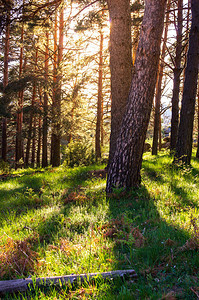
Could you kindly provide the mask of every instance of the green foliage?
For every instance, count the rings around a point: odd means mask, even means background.
[[[0,160],[0,174],[8,174],[10,171],[10,167],[9,163],[2,160]]]
[[[77,141],[73,142],[73,141],[69,143],[63,152],[64,152],[64,165],[67,166],[72,167],[77,166],[90,165],[94,163],[95,161],[95,157],[94,152],[92,148],[88,143],[84,142]]]

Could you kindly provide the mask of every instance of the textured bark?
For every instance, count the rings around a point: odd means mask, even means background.
[[[111,132],[110,141],[109,162],[109,166],[113,157],[116,147],[116,143],[121,125],[123,117],[126,107],[128,95],[132,77],[132,57],[131,34],[131,27],[130,4],[130,0],[108,0],[108,6],[111,24],[110,31],[110,60],[111,82],[111,94],[112,98],[111,115]]]
[[[54,130],[55,132],[54,125],[55,105],[56,90],[57,74],[57,37],[58,30],[57,17],[57,11],[55,11],[54,29],[53,35],[54,43],[54,47],[53,64],[53,90],[52,107],[52,126],[51,143],[51,151],[50,162],[51,166],[53,164],[54,148],[55,148],[54,141]]]
[[[174,162],[181,162],[185,163],[190,164],[191,160],[192,149],[193,129],[193,125],[195,108],[195,104],[197,89],[198,74],[199,54],[199,0],[191,0],[192,21],[191,28],[189,38],[189,47],[187,57],[187,64],[185,72],[185,77],[183,93],[182,104],[180,116],[180,120],[178,137]]]
[[[53,104],[53,116],[54,120],[52,136],[53,135],[52,161],[52,165],[53,167],[61,165],[60,164],[60,151],[61,131],[61,91],[62,71],[61,64],[63,57],[63,39],[64,19],[64,12],[63,8],[60,9],[59,26],[59,42],[58,47],[57,68],[57,72],[55,88],[55,92]]]
[[[32,138],[32,148],[31,163],[31,167],[35,168],[34,167],[35,165],[35,161],[36,145],[36,117],[35,115],[33,119],[33,123]]]
[[[161,39],[163,29],[164,19],[166,0],[147,0],[145,3],[145,11],[140,34],[140,38],[135,62],[131,88],[129,95],[127,109],[122,124],[119,137],[117,141],[117,147],[108,172],[107,184],[106,193],[111,193],[113,188],[129,188],[138,186],[141,180],[140,173],[145,138],[151,111],[157,74],[159,59]]]
[[[47,142],[48,124],[48,101],[47,88],[45,87],[44,95],[43,112],[43,117],[42,136],[42,167],[46,167],[48,166],[47,151]],[[46,35],[46,39],[45,56],[45,79],[46,85],[47,87],[48,77],[48,73],[49,55],[49,35],[47,31]]]
[[[7,12],[6,27],[5,39],[4,52],[4,61],[3,80],[3,89],[5,90],[6,87],[8,83],[8,71],[9,47],[10,29],[10,11]],[[5,117],[3,117],[2,122],[2,150],[1,148],[2,152],[1,155],[3,160],[6,161],[7,159],[7,118]]]
[[[97,110],[97,119],[96,126],[95,145],[95,152],[96,158],[101,158],[101,144],[100,140],[101,134],[101,128],[102,114],[101,116],[102,108],[102,86],[103,82],[102,81],[103,63],[103,33],[101,29],[100,31],[100,42],[99,61],[99,65],[98,84],[98,91]]]
[[[161,55],[161,59],[159,65],[159,69],[156,86],[155,102],[155,106],[154,125],[153,138],[152,151],[152,155],[157,155],[158,149],[158,141],[159,135],[161,128],[161,117],[160,110],[161,102],[162,88],[161,90],[163,74],[164,66],[164,61],[166,53],[166,45],[168,32],[169,18],[169,12],[171,4],[171,0],[169,0],[167,4],[167,10],[166,21],[162,48]]]
[[[41,118],[41,117],[39,114],[38,121],[38,137],[37,152],[37,167],[40,167],[40,163],[41,149],[41,144],[42,130],[41,121],[42,123]],[[40,100],[41,98],[41,93],[40,95]],[[41,99],[40,101],[40,106],[41,104]]]
[[[174,74],[173,87],[172,104],[172,108],[171,129],[171,137],[170,148],[172,152],[175,151],[177,139],[178,130],[179,118],[179,103],[180,83],[180,76],[182,71],[181,67],[182,49],[182,39],[183,19],[183,0],[178,0],[178,6],[177,29],[176,52],[175,59]]]
[[[22,133],[23,115],[23,102],[24,92],[23,90],[19,92],[18,97],[18,102],[17,119],[17,123],[16,140],[16,144],[15,165],[16,169],[18,166],[19,160],[23,158],[23,148]],[[23,49],[24,31],[24,26],[22,23],[21,36],[21,41],[19,65],[19,79],[21,78],[23,70]]]

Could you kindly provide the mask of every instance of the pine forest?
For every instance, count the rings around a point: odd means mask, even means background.
[[[0,299],[168,299],[199,299],[199,83],[199,0],[0,0]]]

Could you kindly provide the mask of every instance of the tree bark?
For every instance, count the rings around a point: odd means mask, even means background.
[[[102,96],[103,98],[102,91],[102,86],[103,82],[102,81],[103,63],[103,33],[101,28],[100,31],[100,42],[99,61],[99,65],[98,84],[98,91],[97,110],[97,119],[96,126],[95,145],[95,153],[96,159],[101,158],[101,145],[100,141],[101,133],[101,128],[102,114],[101,116],[102,108]]]
[[[55,105],[56,90],[57,88],[56,84],[57,82],[57,51],[58,53],[57,47],[58,49],[57,40],[58,27],[57,20],[57,11],[55,11],[54,29],[53,35],[54,41],[54,47],[53,64],[53,90],[52,107],[52,126],[51,143],[51,149],[50,162],[51,166],[53,164],[54,150],[55,147],[54,142],[54,130],[55,132],[54,125]]]
[[[174,162],[178,163],[179,162],[190,164],[191,160],[192,149],[193,129],[193,125],[195,108],[195,104],[197,89],[198,74],[199,54],[199,0],[191,0],[192,21],[190,33],[189,38],[189,47],[187,57],[187,64],[185,72],[185,77],[183,93],[182,104],[180,116],[180,120],[178,137],[175,157],[174,158]]]
[[[16,145],[15,164],[16,162],[15,166],[17,169],[20,159],[23,158],[23,150],[22,133],[23,115],[23,102],[24,92],[23,90],[19,92],[18,97],[18,101],[17,120],[17,124],[16,141]],[[21,42],[20,53],[19,72],[19,79],[21,78],[23,70],[23,49],[24,31],[24,26],[22,23],[21,36]]]
[[[33,112],[35,104],[36,94],[36,84],[35,80],[33,84],[32,99],[31,104],[30,119],[29,124],[28,135],[26,149],[25,165],[28,166],[29,164],[30,150],[32,135],[32,129],[34,129],[33,119],[34,117],[34,112]],[[36,49],[35,60],[35,73],[36,71],[37,65],[38,53],[38,49]]]
[[[197,122],[198,120],[197,124],[198,122],[197,126],[198,124],[198,138],[197,147],[196,158],[198,158],[199,160],[199,83],[198,86],[198,92],[197,96],[198,104],[198,115],[197,118],[198,116]]]
[[[131,87],[129,95],[127,109],[122,124],[119,137],[117,141],[117,147],[108,172],[107,185],[106,189],[107,193],[111,193],[114,187],[127,189],[138,186],[141,180],[140,173],[144,144],[151,111],[157,75],[159,59],[161,39],[163,29],[165,12],[166,0],[146,0],[144,16],[141,28],[139,43],[135,63]]]
[[[109,166],[112,160],[116,147],[116,143],[121,125],[123,117],[126,107],[128,95],[132,77],[132,56],[131,33],[131,25],[130,4],[130,0],[108,0],[108,6],[110,18],[111,25],[110,30],[110,60],[111,82],[111,95],[112,99],[111,112],[111,134],[110,139],[109,162]]]
[[[3,93],[8,83],[8,64],[9,54],[9,50],[10,26],[10,11],[8,7],[6,22],[5,44],[4,47],[4,61],[3,80]],[[8,118],[4,117],[2,119],[2,147],[1,152],[2,160],[7,161],[7,119]]]
[[[166,53],[166,45],[168,32],[169,18],[169,13],[171,2],[171,0],[169,0],[167,4],[167,11],[165,29],[161,55],[161,59],[159,65],[159,72],[156,86],[155,103],[155,108],[154,125],[153,138],[152,151],[152,155],[157,155],[158,149],[158,137],[161,127],[161,117],[160,110],[161,102],[162,88],[161,90],[163,74],[164,66],[164,61]]]
[[[46,33],[46,37],[45,56],[45,81],[44,96],[43,111],[43,115],[42,138],[42,167],[46,167],[48,166],[47,151],[47,143],[48,125],[48,98],[47,91],[48,73],[49,55],[49,35],[47,31]]]
[[[183,19],[183,0],[178,0],[178,13],[176,29],[177,31],[176,52],[175,59],[174,74],[173,87],[172,104],[172,108],[171,129],[171,137],[170,148],[171,152],[174,152],[176,147],[178,131],[179,119],[179,103],[180,83],[180,76],[182,71],[181,67],[182,49],[182,39]]]

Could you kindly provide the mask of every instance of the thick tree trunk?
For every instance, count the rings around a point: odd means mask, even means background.
[[[157,75],[159,59],[161,39],[164,22],[166,0],[145,0],[145,11],[140,34],[140,38],[135,62],[131,88],[130,90],[127,108],[123,121],[119,137],[117,141],[117,147],[108,172],[107,185],[106,191],[108,193],[112,192],[113,188],[129,188],[138,186],[141,180],[140,173],[144,144],[152,106]]]
[[[42,167],[46,167],[48,166],[47,151],[47,142],[48,124],[48,102],[47,89],[48,75],[48,71],[49,53],[49,35],[47,31],[46,35],[46,39],[45,56],[45,81],[46,85],[44,91],[44,96],[43,111],[43,115],[42,138]]]
[[[100,141],[101,133],[101,128],[102,114],[101,116],[102,108],[102,96],[103,98],[102,91],[102,86],[103,82],[102,81],[103,63],[103,33],[101,28],[100,31],[100,42],[99,61],[99,65],[98,84],[98,92],[97,111],[97,119],[96,126],[95,145],[95,153],[96,159],[101,158],[101,145]]]
[[[191,0],[192,21],[190,33],[189,38],[189,47],[187,57],[187,64],[185,72],[185,78],[183,94],[181,111],[178,137],[175,157],[173,162],[181,162],[185,163],[190,164],[191,160],[192,148],[193,126],[195,107],[195,102],[197,90],[198,73],[199,55],[199,0]]]
[[[3,89],[5,92],[5,89],[8,83],[8,71],[9,47],[10,29],[10,11],[7,12],[6,29],[5,37],[4,54],[4,61],[3,80]],[[2,150],[1,148],[2,152],[2,160],[7,161],[7,118],[5,117],[3,117],[2,122]]]
[[[162,90],[161,90],[163,74],[164,65],[164,61],[166,53],[166,45],[168,32],[169,18],[169,13],[171,2],[171,0],[169,0],[167,4],[167,11],[165,29],[163,41],[161,56],[161,60],[159,64],[159,72],[156,86],[155,105],[154,127],[153,135],[152,154],[153,155],[157,155],[158,149],[158,140],[159,134],[161,127],[160,120],[161,122],[161,116],[160,112],[161,100]]]
[[[172,104],[172,108],[171,129],[171,139],[170,146],[171,152],[174,152],[176,147],[177,137],[178,133],[179,113],[179,102],[180,82],[180,76],[182,71],[181,67],[182,49],[182,39],[183,19],[183,0],[178,0],[178,10],[177,27],[176,25],[177,31],[176,52],[175,60],[174,73],[173,87]]]
[[[112,99],[111,114],[111,132],[110,141],[109,162],[109,166],[112,160],[116,147],[116,143],[121,125],[123,117],[126,107],[128,95],[132,77],[132,56],[131,33],[131,25],[130,4],[130,0],[108,0],[108,6],[111,24],[110,31],[110,60],[111,82],[111,95]]]

